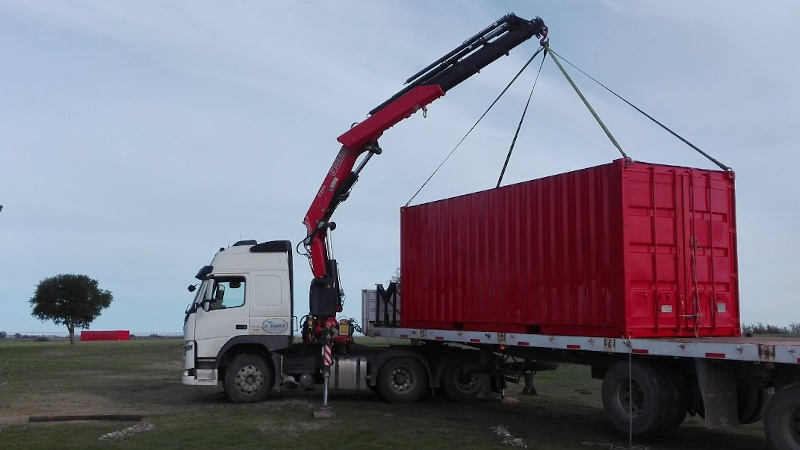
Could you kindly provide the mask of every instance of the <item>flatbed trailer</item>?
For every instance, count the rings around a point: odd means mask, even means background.
[[[723,428],[758,422],[763,418],[765,433],[771,449],[800,449],[800,339],[767,336],[668,338],[640,338],[558,335],[402,327],[402,303],[399,293],[390,286],[388,291],[379,286],[374,290],[362,290],[362,319],[364,335],[408,342],[407,349],[433,347],[472,347],[479,350],[479,362],[458,357],[450,364],[465,362],[464,369],[439,370],[444,375],[432,377],[443,387],[447,387],[449,376],[461,377],[449,385],[463,388],[463,394],[476,393],[475,378],[468,382],[470,372],[486,377],[485,385],[500,393],[505,385],[501,375],[508,372],[497,361],[521,360],[516,372],[528,372],[525,390],[533,390],[532,375],[540,367],[551,369],[561,362],[590,365],[592,377],[603,380],[603,403],[606,415],[618,430],[638,435],[670,431],[678,427],[688,414],[700,414],[709,428]],[[433,351],[420,351],[420,359]],[[454,400],[468,400],[470,396],[465,395]]]
[[[370,327],[365,334],[369,336],[376,337],[445,342],[472,345],[496,346],[498,350],[507,350],[513,347],[518,347],[523,350],[546,350],[566,352],[597,352],[609,355],[627,355],[661,357],[705,359],[719,361],[730,361],[775,364],[800,365],[800,338],[760,337],[717,337],[636,339],[595,337],[589,336],[565,336],[477,331],[377,327]]]

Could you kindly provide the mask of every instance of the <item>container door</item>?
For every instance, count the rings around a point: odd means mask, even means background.
[[[684,288],[685,282],[683,259],[683,247],[682,180],[676,169],[643,164],[634,164],[625,170],[627,265],[627,278],[629,298],[628,325],[630,332],[639,336],[668,336],[680,334],[685,324],[681,317],[684,312]]]
[[[687,285],[685,290],[688,302],[687,323],[697,335],[730,335],[739,333],[739,327],[734,206],[732,174],[721,172],[691,171],[684,177],[688,214],[685,226],[686,237],[685,241]]]
[[[637,336],[713,336],[736,335],[740,334],[738,303],[733,174],[727,172],[633,163],[625,169],[626,241],[626,279],[629,298],[628,311],[628,329]]]

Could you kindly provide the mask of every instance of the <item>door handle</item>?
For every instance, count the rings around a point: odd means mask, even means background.
[[[238,330],[245,330],[247,329],[247,325],[243,324],[238,324],[234,327]]]

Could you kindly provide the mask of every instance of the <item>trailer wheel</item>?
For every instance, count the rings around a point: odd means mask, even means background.
[[[628,361],[621,361],[613,365],[607,372],[604,378],[602,390],[603,396],[603,403],[606,414],[612,423],[619,431],[627,432],[631,426],[633,435],[639,435],[658,430],[659,426],[664,424],[665,413],[663,405],[664,393],[667,381],[665,376],[653,365],[640,361],[633,360],[631,364],[629,377]]]
[[[379,372],[376,384],[379,392],[386,400],[392,403],[408,403],[417,401],[424,393],[427,385],[427,374],[425,369],[420,362],[412,358],[404,358],[394,358],[384,363]]]
[[[225,394],[235,403],[248,403],[261,401],[265,399],[271,390],[273,382],[273,372],[264,359],[256,355],[243,353],[236,356],[225,370],[224,386]]]
[[[478,401],[489,389],[489,379],[484,375],[474,373],[475,370],[479,368],[479,364],[471,358],[460,358],[449,365],[442,375],[441,386],[447,397],[456,402],[464,403]]]
[[[662,373],[664,377],[664,386],[662,402],[662,417],[661,422],[653,431],[664,432],[675,431],[683,422],[687,414],[689,407],[689,397],[688,388],[684,376],[677,369],[670,367],[664,367]]]
[[[769,398],[767,391],[761,383],[757,383],[747,379],[738,384],[737,388],[738,406],[738,416],[740,424],[749,424],[758,422],[762,418],[766,404]]]
[[[767,407],[764,417],[764,430],[770,449],[800,449],[800,384],[792,384],[775,392]]]

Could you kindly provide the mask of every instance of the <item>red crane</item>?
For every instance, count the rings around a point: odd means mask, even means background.
[[[347,198],[361,171],[373,155],[382,153],[377,141],[383,132],[445,94],[450,89],[462,82],[533,36],[543,39],[539,42],[544,44],[548,30],[542,19],[526,20],[509,13],[465,41],[460,45],[406,80],[406,86],[390,98],[369,112],[369,117],[338,137],[342,146],[317,193],[303,221],[307,230],[307,236],[302,242],[306,249],[314,276],[310,290],[310,312],[309,323],[304,325],[315,332],[304,333],[305,340],[319,341],[325,332],[336,327],[335,314],[342,310],[342,293],[340,287],[337,262],[331,256],[327,240],[328,232],[337,226],[330,219],[337,206]],[[365,153],[357,168],[353,170],[357,159]]]

